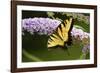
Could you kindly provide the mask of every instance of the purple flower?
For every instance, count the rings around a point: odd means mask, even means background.
[[[25,30],[31,33],[31,34],[35,34],[33,33],[35,32],[41,35],[43,34],[48,35],[52,34],[55,29],[59,26],[61,22],[57,20],[48,18],[40,18],[34,17],[36,18],[31,18],[23,19],[22,22],[23,33],[24,31]]]
[[[81,29],[80,29],[73,27],[72,32],[71,30],[71,35],[76,38],[80,38],[80,40],[83,40],[83,38],[89,38],[89,33],[85,32]]]
[[[90,47],[90,45],[88,43],[86,46],[85,44],[83,48],[82,49],[82,53],[85,54],[89,51]]]
[[[77,40],[81,40],[81,41],[83,45],[82,52],[85,56],[89,51],[90,47],[89,40],[90,34],[86,32],[85,32],[81,29],[74,27],[73,28],[71,32],[72,37],[76,38]]]

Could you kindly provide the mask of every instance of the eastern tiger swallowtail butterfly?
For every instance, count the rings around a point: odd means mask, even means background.
[[[63,23],[59,24],[61,25],[57,27],[56,31],[52,34],[50,36],[47,43],[47,47],[50,48],[58,46],[61,47],[65,48],[66,47],[67,48],[66,42],[68,42],[69,36],[69,32],[71,28],[72,22],[72,18],[71,18],[64,20]]]

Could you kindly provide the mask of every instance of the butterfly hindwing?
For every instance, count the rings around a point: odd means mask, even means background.
[[[71,27],[72,22],[72,18],[68,19],[70,20],[67,19],[62,23],[61,24],[57,29],[55,34],[54,32],[52,35],[51,34],[48,40],[47,46],[48,48],[58,46],[56,45],[60,46],[64,46],[64,42],[68,41],[68,33]]]
[[[53,35],[49,37],[48,43],[48,47],[53,47],[58,45],[62,45],[63,47],[64,42],[59,38],[61,37],[56,36],[58,35],[52,34]]]

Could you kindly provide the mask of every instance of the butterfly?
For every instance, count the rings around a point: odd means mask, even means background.
[[[69,39],[70,36],[69,35],[71,28],[72,24],[72,20],[74,19],[70,18],[65,20],[64,19],[63,23],[60,24],[60,26],[58,26],[55,32],[49,36],[48,42],[47,43],[47,47],[50,48],[58,46],[63,48],[67,48],[67,43]]]

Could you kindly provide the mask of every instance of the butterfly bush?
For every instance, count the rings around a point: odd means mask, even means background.
[[[85,44],[83,48],[82,49],[82,53],[85,54],[89,51],[90,47],[90,45],[88,43],[86,46]]]
[[[89,33],[85,32],[81,29],[80,29],[73,27],[72,32],[71,30],[71,35],[76,38],[80,38],[80,40],[83,40],[83,38],[89,38]]]
[[[85,32],[81,29],[80,29],[73,27],[71,33],[72,37],[77,38],[75,39],[80,39],[83,45],[82,52],[84,54],[85,54],[89,51],[90,47],[89,41],[90,35],[89,33]]]
[[[50,18],[37,18],[36,16],[35,18],[27,18],[27,19],[24,19],[22,20],[22,29],[23,29],[23,32],[25,31],[29,32],[29,33],[34,34],[34,33],[37,33],[37,34],[42,35],[45,34],[45,35],[49,35],[53,33],[53,31],[60,25],[61,22],[57,20],[54,19],[50,19]],[[24,34],[24,33],[23,33]]]

